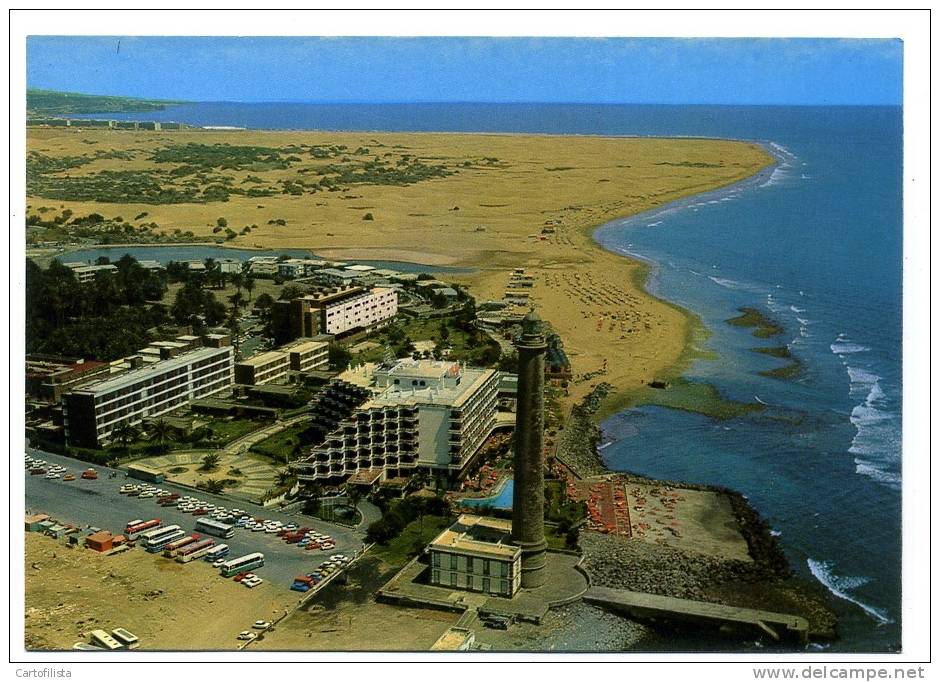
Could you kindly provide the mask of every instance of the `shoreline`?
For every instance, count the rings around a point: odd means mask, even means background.
[[[724,486],[669,479],[660,479],[628,471],[613,470],[608,467],[599,448],[602,432],[594,417],[608,387],[602,384],[581,403],[575,406],[555,453],[555,460],[579,480],[613,480],[713,493],[727,498],[740,533],[746,543],[751,564],[735,559],[710,557],[686,550],[618,541],[618,537],[585,530],[579,541],[588,567],[593,567],[592,581],[615,586],[624,580],[626,588],[663,594],[780,612],[797,611],[810,621],[812,641],[832,641],[838,638],[838,620],[833,609],[833,601],[823,585],[798,577],[770,524],[740,491]],[[647,563],[643,578],[623,567]],[[667,571],[662,575],[664,565],[683,565],[682,572]]]
[[[771,142],[755,141],[773,160],[749,176],[728,184],[699,193],[685,196],[639,213],[614,219],[590,229],[590,239],[601,249],[635,262],[640,266],[634,274],[634,284],[646,295],[677,310],[686,318],[687,326],[683,352],[671,365],[663,368],[660,380],[667,382],[682,381],[685,372],[695,360],[707,357],[709,353],[694,346],[696,340],[705,341],[712,335],[698,314],[662,297],[652,290],[650,284],[661,264],[652,258],[605,242],[603,232],[611,233],[618,228],[630,228],[640,221],[655,220],[667,214],[689,208],[700,202],[721,198],[733,192],[759,188],[764,181],[768,181],[783,161],[782,154],[773,147]],[[645,403],[639,395],[645,388],[611,392],[595,413],[597,424],[627,408]],[[703,407],[701,413],[708,415],[712,411]],[[731,405],[737,405],[732,401],[724,401]],[[674,407],[674,409],[690,409],[686,407]]]
[[[317,252],[305,247],[289,247],[279,248],[225,244],[213,242],[138,243],[120,243],[73,245],[62,247],[48,247],[56,253],[45,253],[41,255],[27,257],[46,259],[56,258],[80,251],[129,248],[147,249],[152,248],[175,248],[200,247],[226,249],[236,251],[248,251],[262,253],[282,253],[286,251],[306,251],[311,257],[326,260],[343,260],[329,254],[348,250],[355,254],[362,253],[363,249],[356,247],[330,247]],[[375,249],[369,258],[358,257],[350,257],[349,260],[401,263],[413,266],[425,266],[445,273],[452,269],[456,272],[464,272],[466,268],[454,265],[455,259],[429,254],[421,254],[428,256],[424,261],[407,260],[397,257],[413,252],[391,249]],[[43,251],[42,247],[31,247],[35,250]]]
[[[469,272],[452,272],[448,279],[465,286],[478,302],[503,299],[511,271],[522,267],[534,277],[528,299],[562,338],[575,375],[560,400],[565,411],[601,380],[614,384],[622,395],[681,371],[703,330],[694,314],[658,297],[648,289],[649,265],[598,243],[592,234],[607,224],[646,215],[753,178],[775,162],[764,145],[723,138],[512,133],[361,133],[349,135],[270,131],[262,139],[270,145],[372,145],[393,163],[396,156],[447,160],[456,170],[449,176],[409,185],[357,184],[334,195],[321,192],[301,197],[278,195],[260,200],[234,195],[229,202],[192,205],[58,201],[76,214],[146,211],[164,232],[184,227],[197,233],[195,241],[203,241],[221,214],[233,225],[254,222],[261,227],[223,247],[248,251],[299,248],[344,259],[388,256],[473,269]],[[32,131],[29,148],[52,156],[84,154],[86,137],[119,151],[133,143],[140,173],[150,167],[148,152],[166,144],[167,135],[108,136],[92,132]],[[244,144],[262,136],[243,130],[213,135],[219,143]],[[97,172],[114,164],[105,158],[84,172]],[[172,138],[180,143],[202,137],[182,132]],[[282,170],[262,176],[270,183],[284,178]],[[375,223],[362,223],[363,210],[375,213]],[[272,219],[284,219],[289,227],[270,227]],[[30,197],[41,208],[48,200]]]

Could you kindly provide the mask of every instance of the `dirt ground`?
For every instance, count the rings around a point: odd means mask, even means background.
[[[237,229],[250,223],[259,227],[227,243],[235,247],[308,248],[325,258],[398,260],[466,266],[475,270],[457,277],[479,301],[503,298],[511,269],[523,267],[534,277],[531,300],[564,340],[574,376],[564,402],[574,404],[600,379],[616,387],[611,400],[676,370],[690,341],[691,322],[683,312],[646,294],[642,288],[645,265],[601,249],[590,236],[597,225],[744,179],[773,162],[758,145],[724,140],[630,138],[625,137],[244,131],[159,133],[54,129],[29,129],[26,149],[52,156],[84,155],[91,149],[121,151],[128,159],[102,158],[69,172],[83,174],[103,170],[152,168],[151,151],[168,145],[189,143],[245,145],[342,144],[352,149],[366,145],[394,159],[404,155],[460,167],[457,174],[404,186],[354,184],[344,191],[256,198],[233,195],[228,202],[158,205],[63,201],[27,197],[33,212],[42,206],[71,209],[76,215],[132,216],[143,212],[163,230],[192,230],[198,239],[210,239],[218,217]],[[317,172],[317,163],[306,161],[308,167],[254,172],[268,184]],[[227,172],[237,184],[247,180],[248,171]],[[276,218],[287,221],[284,227],[267,223]],[[362,220],[367,210],[375,219]]]
[[[349,583],[344,586],[331,584],[306,607],[297,611],[250,646],[250,650],[351,650],[427,651],[447,628],[455,624],[461,614],[438,610],[405,608],[375,602],[371,595],[398,570],[368,555],[351,569]]]
[[[236,635],[259,619],[272,620],[297,601],[297,595],[266,581],[252,590],[220,577],[215,569],[201,560],[183,564],[136,549],[112,556],[103,556],[90,550],[69,548],[61,541],[30,532],[26,536],[25,586],[25,617],[26,647],[31,650],[69,650],[77,641],[87,641],[90,630],[124,627],[141,639],[141,649],[160,650],[232,650],[239,644]]]

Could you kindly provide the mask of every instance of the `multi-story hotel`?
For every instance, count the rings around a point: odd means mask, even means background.
[[[432,476],[454,481],[467,466],[495,425],[499,380],[499,373],[494,370],[462,367],[458,362],[403,359],[376,366],[366,365],[347,371],[338,378],[342,381],[367,388],[373,395],[328,434],[323,443],[315,447],[307,458],[292,465],[300,481],[338,483],[357,473],[357,479],[369,483],[385,478],[412,474],[417,468],[426,469]]]
[[[102,380],[66,394],[64,398],[64,425],[68,444],[90,447],[96,447],[110,440],[112,432],[123,424],[139,424],[143,419],[165,414],[194,400],[218,392],[231,386],[233,377],[233,350],[230,346],[217,348],[201,348]]]
[[[521,548],[513,544],[511,539],[512,521],[464,514],[451,527],[443,531],[428,545],[431,567],[430,584],[509,597],[519,591],[521,580]]]
[[[273,309],[277,341],[283,342],[303,337],[311,337],[321,334],[341,335],[356,329],[374,327],[394,317],[398,311],[397,293],[394,289],[379,287],[370,289],[359,286],[343,286],[323,289],[319,292],[288,301],[278,301]]]
[[[329,343],[322,341],[300,341],[282,349],[288,354],[290,361],[290,367],[292,371],[302,372],[327,369],[329,362]]]
[[[235,383],[246,385],[256,386],[271,383],[282,383],[286,380],[290,367],[290,359],[287,354],[279,351],[269,351],[239,362],[235,364],[234,375]]]
[[[254,386],[272,383],[285,383],[290,371],[301,372],[326,369],[329,363],[329,343],[321,341],[303,341],[235,363],[235,383]]]

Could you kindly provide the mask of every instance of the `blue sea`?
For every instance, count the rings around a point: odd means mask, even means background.
[[[698,314],[711,334],[703,346],[717,358],[695,362],[686,376],[713,384],[728,398],[765,403],[764,412],[728,421],[717,421],[691,413],[647,406],[621,412],[604,423],[604,458],[609,467],[653,476],[719,484],[740,490],[771,523],[797,573],[824,586],[833,596],[840,618],[841,639],[829,651],[884,651],[897,647],[901,637],[901,280],[902,264],[901,109],[888,107],[757,107],[481,104],[353,105],[197,103],[145,115],[158,120],[269,129],[510,132],[735,138],[762,142],[779,160],[775,168],[740,185],[601,227],[595,236],[606,248],[652,262],[649,290]],[[744,306],[757,308],[784,327],[784,334],[765,341],[725,322]],[[758,374],[785,361],[751,351],[751,347],[786,345],[802,367],[797,377],[783,381]],[[691,640],[674,644],[679,648],[694,646]]]

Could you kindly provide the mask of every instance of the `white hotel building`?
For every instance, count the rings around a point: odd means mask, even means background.
[[[434,476],[453,480],[462,472],[495,426],[499,376],[497,370],[462,367],[458,362],[402,359],[391,365],[367,365],[347,371],[338,378],[343,381],[368,388],[374,395],[345,420],[304,460],[294,463],[293,467],[301,482],[338,482],[358,473],[356,481],[370,483],[383,478],[413,474],[416,468],[425,469]]]
[[[397,291],[387,288],[377,287],[371,290],[355,289],[337,294],[314,297],[315,305],[321,309],[321,333],[339,335],[357,328],[369,328],[381,322],[392,318],[397,314],[398,308]]]
[[[66,394],[64,398],[64,425],[68,444],[89,447],[97,447],[109,441],[114,430],[125,423],[137,425],[144,419],[162,415],[198,399],[230,387],[233,381],[233,348],[228,346],[218,348],[204,347],[140,368],[127,371]]]

